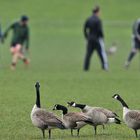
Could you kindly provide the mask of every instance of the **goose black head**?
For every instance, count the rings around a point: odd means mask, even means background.
[[[111,97],[115,99],[120,99],[120,95],[119,94],[115,94]]]
[[[61,110],[63,113],[63,115],[67,114],[68,110],[65,106],[59,104],[55,104],[53,108],[53,110]]]
[[[68,108],[70,106],[75,107],[76,103],[73,101],[71,102],[67,102]]]
[[[115,94],[115,96],[114,94],[112,98],[116,99],[116,100],[120,101],[123,107],[129,108],[125,101],[123,100],[119,94]]]
[[[58,104],[55,104],[53,108],[53,110],[61,110],[62,106]]]
[[[40,88],[40,83],[38,82],[36,82],[35,86],[36,88]]]

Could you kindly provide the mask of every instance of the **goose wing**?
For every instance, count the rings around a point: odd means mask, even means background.
[[[85,114],[88,116],[91,118],[92,118],[93,123],[95,124],[99,124],[106,123],[108,120],[107,116],[102,112],[97,110],[94,108],[90,110]]]
[[[87,116],[82,113],[78,112],[71,112],[67,114],[63,117],[67,117],[65,118],[69,119],[69,121],[73,122],[86,121],[90,121],[90,120]]]
[[[35,114],[38,119],[38,121],[42,122],[45,126],[50,126],[54,127],[63,128],[63,124],[61,120],[51,112],[49,112],[44,109],[40,109],[36,111]]]
[[[119,116],[114,112],[111,111],[111,110],[104,108],[100,107],[96,107],[94,108],[98,111],[100,111],[105,114],[108,118],[111,118],[114,117],[112,118],[117,117]]]

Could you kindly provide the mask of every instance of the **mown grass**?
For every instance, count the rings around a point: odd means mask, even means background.
[[[28,14],[30,18],[31,38],[30,52],[31,62],[29,69],[25,69],[20,61],[17,67],[17,70],[13,72],[9,70],[10,60],[9,45],[10,37],[6,40],[4,45],[0,44],[0,80],[0,140],[23,140],[42,139],[41,131],[31,125],[30,114],[32,107],[35,102],[35,90],[34,85],[36,81],[40,81],[41,87],[41,98],[42,106],[51,110],[54,104],[59,103],[65,105],[67,101],[76,101],[80,103],[85,103],[94,106],[102,106],[116,111],[122,119],[122,109],[119,103],[115,101],[111,98],[114,93],[120,93],[126,100],[130,107],[139,109],[139,92],[140,88],[139,83],[140,81],[139,76],[140,72],[139,65],[139,57],[136,56],[129,70],[124,70],[123,65],[131,46],[131,29],[133,21],[138,17],[140,1],[136,0],[107,0],[109,1],[100,0],[97,2],[91,0],[87,1],[83,0],[58,0],[34,0],[27,0],[23,1],[13,0],[14,1],[6,0],[8,1],[1,0],[1,6],[0,10],[2,27],[5,29],[13,20],[18,18],[22,14]],[[91,68],[89,72],[83,72],[82,68],[85,51],[85,41],[82,32],[82,27],[85,20],[91,13],[91,9],[96,4],[100,4],[102,8],[102,16],[104,27],[106,48],[109,48],[114,40],[118,46],[118,52],[113,56],[109,56],[110,69],[108,73],[100,70],[100,64],[96,54],[94,56],[91,64]],[[106,140],[135,140],[134,132],[123,125],[114,125],[106,126],[106,130],[102,130],[102,126],[98,128],[98,135],[94,136],[92,127],[88,126],[82,129],[80,137],[71,137],[69,131],[54,130],[52,135],[53,139],[80,140],[89,139]],[[80,111],[76,109],[70,108],[71,111]],[[56,113],[60,116],[60,111]]]

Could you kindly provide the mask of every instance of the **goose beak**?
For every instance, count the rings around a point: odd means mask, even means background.
[[[115,93],[112,97],[113,99],[115,97]]]

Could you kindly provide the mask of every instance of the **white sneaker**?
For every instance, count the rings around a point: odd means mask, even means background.
[[[104,69],[106,71],[108,71],[109,70],[107,62],[106,64],[105,62],[103,70]]]
[[[124,66],[127,70],[130,64],[130,62],[126,61]]]

